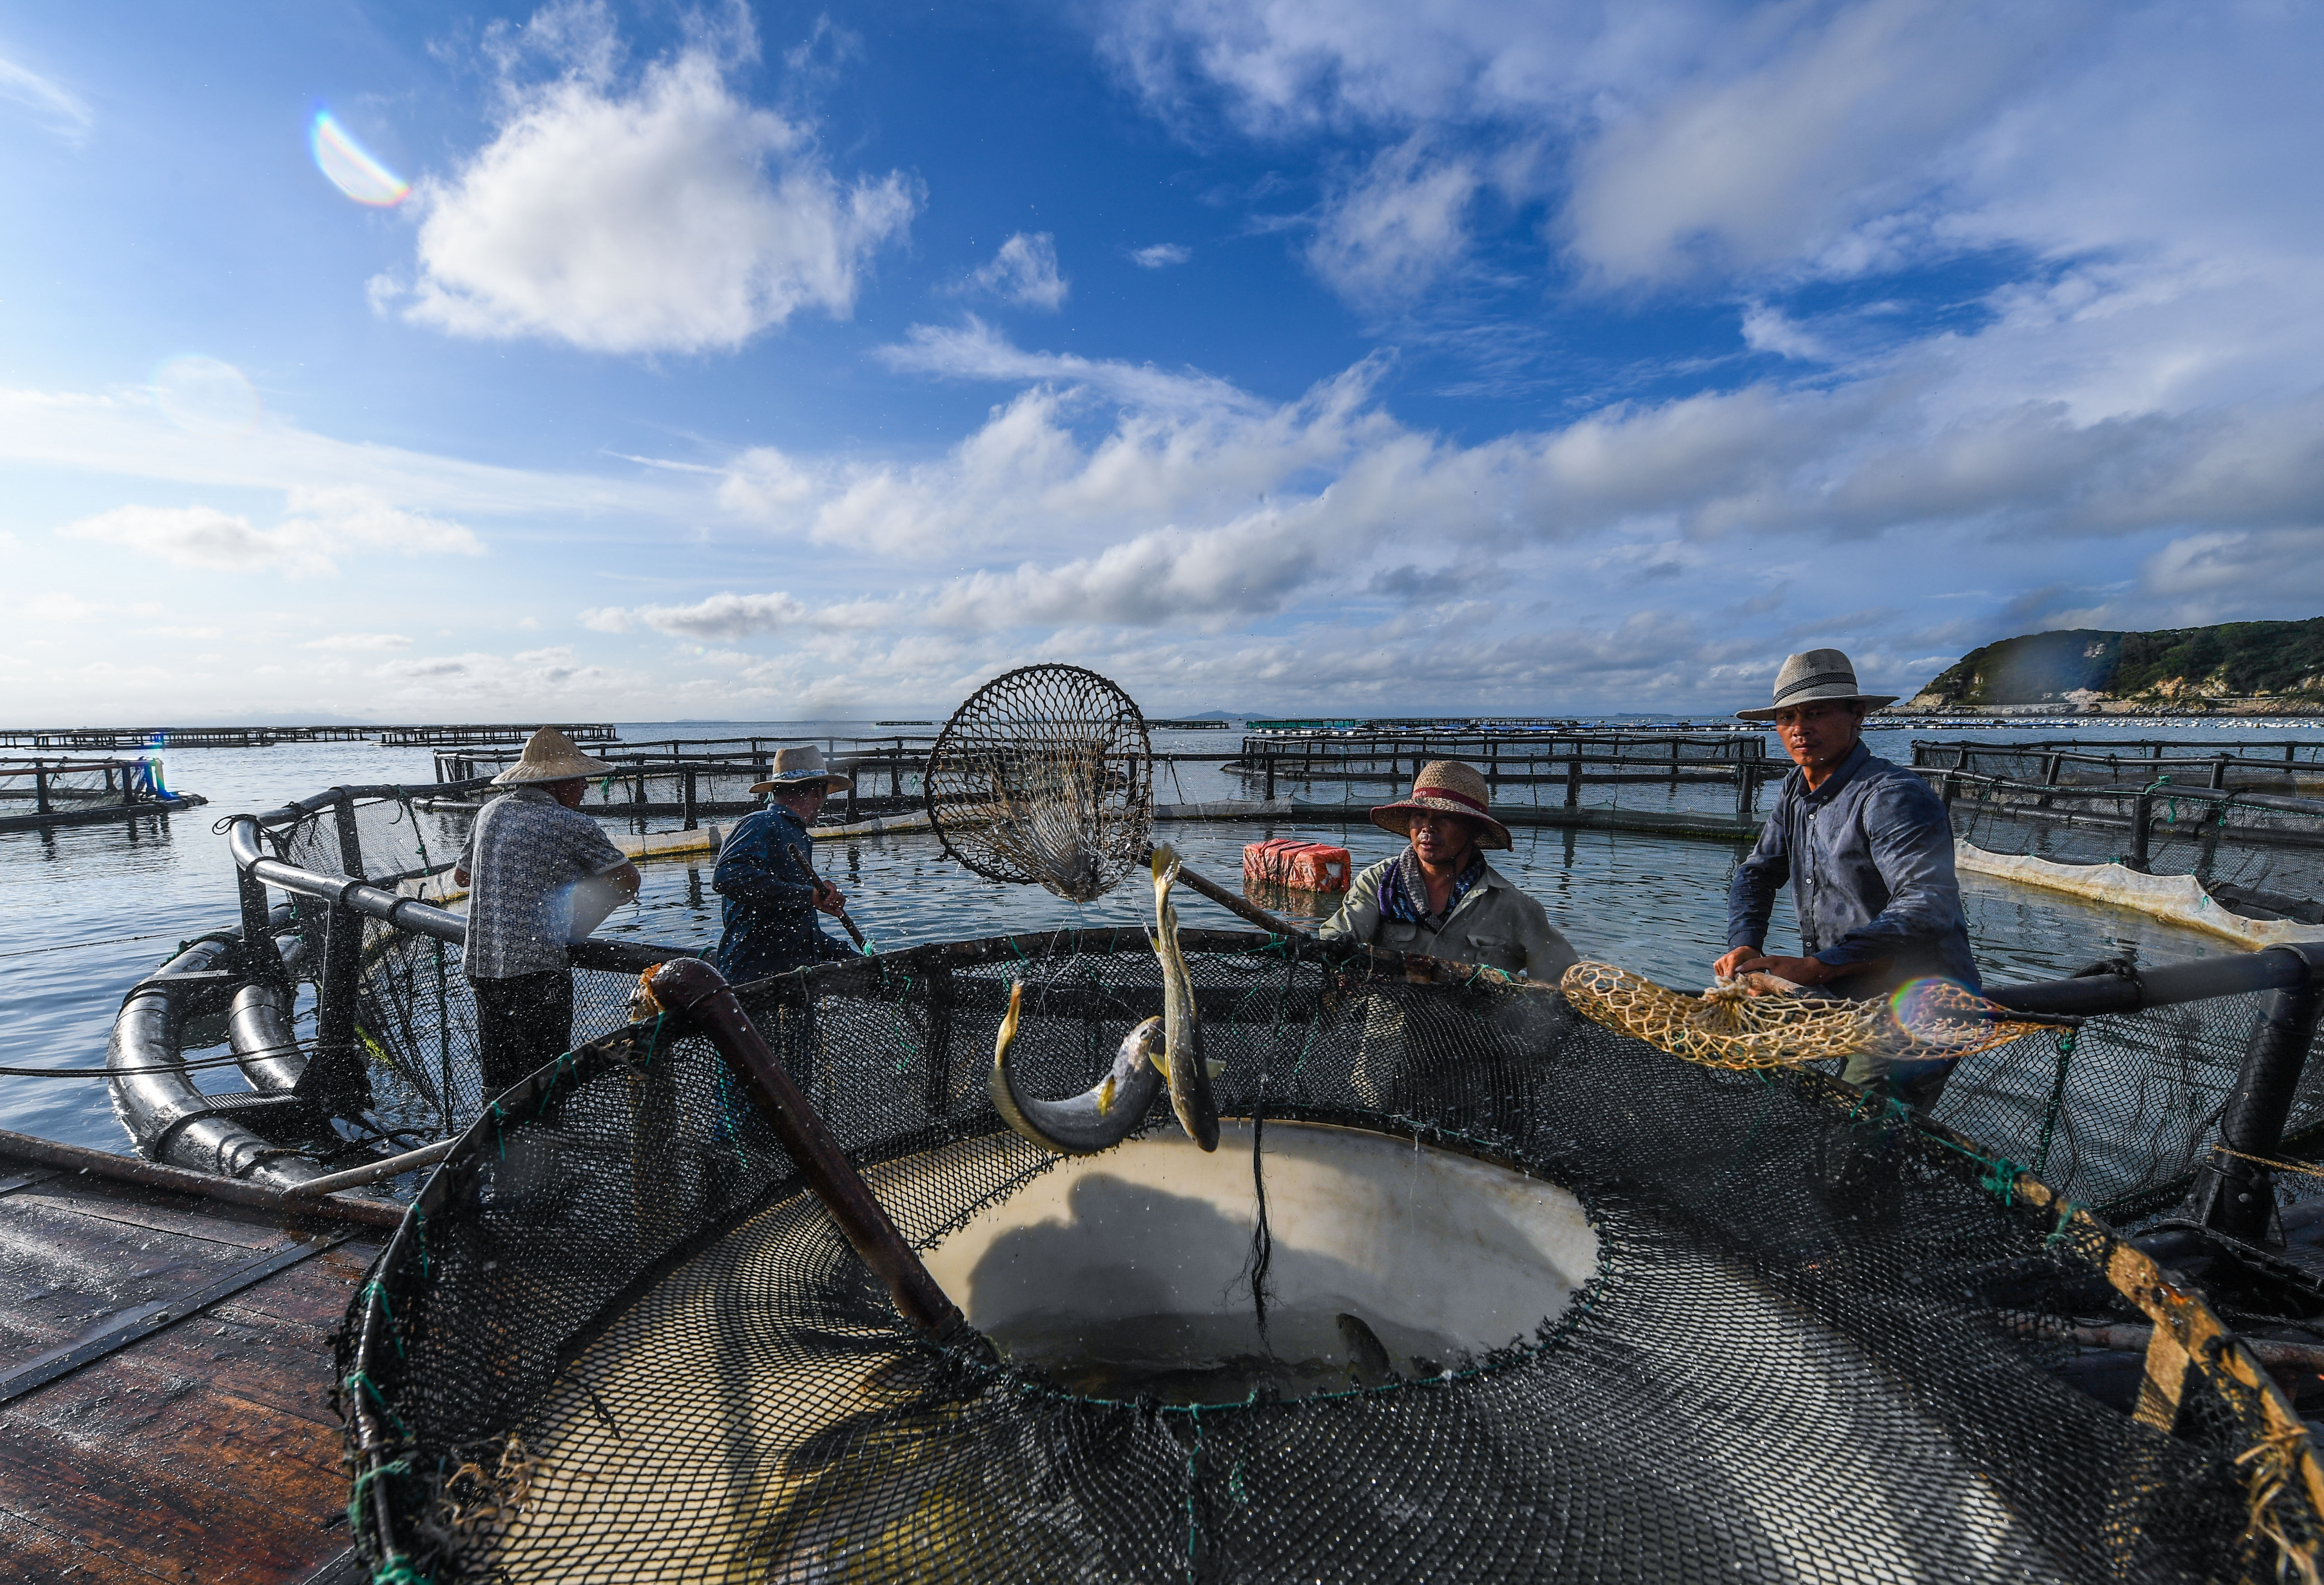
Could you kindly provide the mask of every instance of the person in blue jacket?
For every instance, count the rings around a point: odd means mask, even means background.
[[[1872,755],[1860,738],[1867,712],[1894,699],[1861,693],[1849,658],[1835,649],[1789,656],[1778,675],[1770,708],[1738,712],[1738,719],[1771,722],[1797,769],[1785,778],[1755,848],[1730,882],[1727,951],[1713,966],[1720,978],[1766,973],[1831,997],[1879,998],[1913,981],[1945,979],[1974,993],[1980,989],[1960,892],[1949,814],[1934,790],[1917,773]],[[1953,1069],[1951,1060],[1889,1064],[1859,1054],[1841,1075],[1851,1083],[1879,1085],[1913,1107],[1932,1106]],[[1772,954],[1763,949],[1775,896],[1789,881],[1803,937],[1799,955]]]
[[[770,805],[740,820],[721,846],[712,887],[724,899],[722,936],[712,961],[730,983],[739,984],[777,975],[815,962],[853,957],[855,953],[824,933],[816,917],[817,910],[837,917],[844,908],[844,897],[815,871],[809,826],[832,790],[850,786],[850,779],[829,771],[820,750],[811,745],[779,750],[770,779],[754,784],[750,791],[770,793]]]

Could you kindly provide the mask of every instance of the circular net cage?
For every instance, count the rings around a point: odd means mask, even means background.
[[[1730,1072],[1688,1064],[1582,1018],[1561,996],[1505,985],[1423,982],[1387,957],[1250,933],[1182,935],[1225,1126],[1213,1155],[1183,1138],[1162,1103],[1129,1143],[1094,1156],[1054,1156],[1004,1129],[986,1086],[1012,982],[1026,987],[1010,1065],[1025,1090],[1062,1097],[1096,1083],[1129,1027],[1162,1009],[1162,973],[1134,930],[931,945],[743,987],[743,1006],[975,1332],[936,1342],[906,1326],[707,1043],[669,1019],[632,1026],[570,1054],[502,1097],[432,1179],[351,1310],[338,1363],[356,1478],[352,1516],[375,1578],[437,1580],[2260,1580],[2313,1554],[2318,1525],[2304,1439],[2236,1344],[2180,1353],[2165,1413],[2140,1396],[2155,1367],[2093,1375],[2072,1339],[2150,1320],[2155,1268],[1997,1155],[1809,1071]]]
[[[924,782],[927,810],[948,853],[977,874],[1006,882],[1038,883],[1069,900],[1086,902],[1104,894],[1146,861],[1150,846],[1152,790],[1150,745],[1145,721],[1134,702],[1111,681],[1084,668],[1045,663],[1008,672],[978,690],[954,713],[930,751]]]

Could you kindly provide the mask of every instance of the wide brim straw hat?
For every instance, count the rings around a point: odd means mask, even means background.
[[[1893,703],[1900,696],[1871,695],[1861,692],[1851,660],[1844,652],[1832,649],[1820,649],[1789,656],[1780,669],[1773,688],[1773,702],[1768,707],[1737,711],[1736,718],[1748,721],[1773,721],[1781,709],[1793,708],[1812,702],[1858,702],[1875,709]]]
[[[752,793],[792,791],[817,788],[836,792],[853,786],[851,778],[830,770],[820,748],[811,745],[783,748],[777,752],[771,779],[752,784],[748,790]]]
[[[1406,799],[1370,809],[1371,823],[1399,836],[1408,836],[1412,813],[1424,810],[1467,816],[1478,825],[1476,842],[1480,848],[1509,850],[1515,845],[1508,829],[1489,814],[1489,788],[1482,775],[1464,761],[1444,760],[1427,763],[1415,778],[1411,795]]]
[[[616,767],[584,755],[567,735],[555,728],[544,727],[535,732],[528,742],[518,762],[493,778],[493,785],[511,786],[548,783],[614,774]]]

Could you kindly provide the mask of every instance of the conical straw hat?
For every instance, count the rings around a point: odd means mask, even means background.
[[[615,773],[617,767],[583,755],[567,736],[553,727],[542,727],[536,731],[527,743],[520,760],[493,779],[494,785],[510,786],[556,782],[579,778],[588,778]]]

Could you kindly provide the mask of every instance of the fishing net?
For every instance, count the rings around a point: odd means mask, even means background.
[[[973,693],[948,722],[929,754],[925,777],[926,806],[948,853],[977,874],[1009,882],[1035,882],[1072,901],[1093,901],[1145,862],[1150,848],[1153,792],[1149,740],[1143,718],[1134,702],[1106,678],[1077,667],[1047,663],[1010,671]]]
[[[2324,852],[2324,800],[2179,788],[2166,779],[2128,788],[2100,788],[2009,782],[1933,772],[1941,787],[1950,779],[1951,820],[1957,837],[1989,852],[2033,855],[2068,864],[2126,863],[2159,875],[2191,874],[2210,889],[2235,889],[2273,905],[2266,915],[2323,918]],[[2143,863],[2136,827],[2143,819],[2146,828]]]
[[[356,1108],[373,1129],[392,1138],[441,1138],[473,1121],[489,1099],[481,1074],[475,1000],[462,970],[461,946],[364,917],[355,1023],[361,1065]],[[432,901],[457,897],[448,874],[465,844],[470,817],[417,806],[434,789],[420,787],[327,799],[266,829],[268,840],[283,861],[321,875],[349,875],[390,890]],[[293,917],[281,932],[297,942],[289,963],[299,983],[293,1002],[294,1065],[309,1057],[328,923],[327,908],[315,899],[293,897]],[[578,1045],[627,1023],[635,970],[575,967],[573,1039]],[[267,1051],[264,1059],[279,1063],[285,1054]]]
[[[1942,980],[1920,981],[1895,998],[1857,1001],[1784,993],[1754,994],[1741,985],[1724,986],[1691,997],[1617,966],[1584,961],[1567,969],[1559,986],[1572,1006],[1587,1018],[1666,1053],[1709,1066],[1741,1070],[1790,1066],[1863,1054],[1891,1062],[1951,1060],[1995,1048],[2041,1030],[2043,1024],[2011,1019],[2004,1009]]]
[[[1157,1104],[1146,1133],[1114,1153],[1060,1159],[1007,1131],[986,1096],[994,1036],[1015,983],[1025,988],[1012,1066],[1044,1095],[1079,1092],[1105,1072],[1123,1031],[1162,1007],[1161,970],[1139,933],[1124,930],[953,944],[807,970],[742,990],[743,1004],[895,1220],[980,1327],[1011,1275],[1065,1252],[1047,1353],[991,1322],[1000,1354],[908,1329],[705,1043],[671,1021],[637,1025],[573,1053],[505,1095],[435,1175],[352,1310],[338,1363],[358,1474],[351,1516],[378,1577],[406,1580],[1850,1580],[2270,1579],[2316,1544],[2315,1485],[2297,1425],[2184,1315],[2164,1408],[2139,1404],[2141,1368],[2095,1373],[2071,1339],[2165,1317],[2152,1266],[1986,1147],[1796,1068],[1738,1072],[1680,1061],[1577,1014],[1563,997],[1492,981],[1430,982],[1425,962],[1256,934],[1185,932],[1182,940],[1229,1129],[1215,1156],[1194,1151]],[[1452,1341],[1414,1336],[1400,1311],[1507,1279],[1480,1258],[1560,1195],[1572,1209],[1559,1281],[1540,1283],[1526,1320]],[[1208,1320],[1244,1319],[1234,1346],[1154,1340],[1165,1249],[1213,1261]],[[1331,1146],[1372,1164],[1332,1193],[1309,1167]],[[1470,1236],[1418,1251],[1399,1239],[1431,1218],[1465,1218]],[[1404,1250],[1370,1289],[1358,1280],[1373,1243]],[[1136,1358],[1109,1349],[1118,1330],[1153,1345]],[[1331,1288],[1325,1249],[1353,1272]]]
[[[169,797],[160,758],[124,760],[78,760],[0,758],[0,816],[25,816],[42,809],[58,812],[117,806],[128,806]]]

